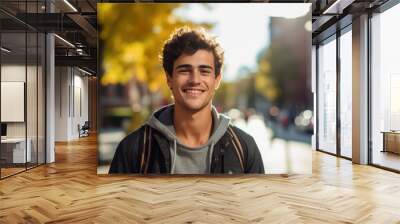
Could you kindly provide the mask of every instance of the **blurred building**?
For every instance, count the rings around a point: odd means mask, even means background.
[[[313,101],[311,90],[311,62],[310,57],[311,53],[310,49],[303,47],[311,44],[310,38],[311,34],[310,30],[306,30],[306,23],[311,22],[307,16],[306,16],[294,19],[290,19],[278,17],[272,17],[270,21],[270,39],[271,43],[270,46],[282,47],[283,53],[293,57],[295,64],[295,74],[288,74],[281,69],[282,73],[278,75],[284,79],[284,86],[280,86],[286,95],[284,96],[283,103],[284,107],[292,108],[299,112],[300,110],[311,109]],[[294,72],[289,67],[287,72]],[[271,64],[271,68],[277,65]],[[273,58],[275,55],[271,55]]]

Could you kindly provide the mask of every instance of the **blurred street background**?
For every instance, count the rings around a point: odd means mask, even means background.
[[[100,102],[99,161],[98,174],[106,173],[117,145],[121,139],[141,125],[155,109],[173,102],[167,84],[158,56],[164,42],[173,30],[184,25],[205,28],[218,39],[225,51],[225,63],[222,74],[223,80],[215,95],[213,103],[219,112],[229,115],[233,123],[253,136],[262,154],[266,172],[271,174],[292,173],[311,173],[312,162],[311,145],[311,137],[314,127],[313,102],[311,90],[311,9],[302,4],[138,4],[99,4],[100,48],[102,70],[100,78]]]

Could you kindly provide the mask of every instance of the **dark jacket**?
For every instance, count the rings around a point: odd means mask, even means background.
[[[169,174],[171,169],[171,158],[168,141],[163,134],[147,125],[143,126],[125,137],[119,144],[114,155],[110,168],[109,173],[134,173]],[[212,156],[210,172],[213,174],[224,173],[229,174],[252,173],[264,174],[264,168],[262,159],[258,148],[253,138],[242,130],[234,126],[228,125],[234,134],[228,131],[223,135],[215,145]]]

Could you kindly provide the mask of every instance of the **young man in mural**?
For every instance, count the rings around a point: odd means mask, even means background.
[[[218,112],[212,104],[213,96],[221,81],[221,70],[223,63],[223,51],[218,42],[203,30],[192,29],[185,27],[175,31],[165,43],[161,56],[162,64],[166,74],[168,86],[171,90],[175,103],[162,108],[153,113],[147,122],[138,129],[127,136],[119,143],[110,167],[109,173],[176,174],[204,174],[225,173],[229,174],[252,173],[264,174],[263,162],[258,148],[253,138],[242,130],[230,124],[230,118]]]

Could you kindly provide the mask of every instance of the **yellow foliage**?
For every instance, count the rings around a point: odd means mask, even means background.
[[[186,21],[174,15],[173,11],[183,5],[178,3],[162,4],[152,4],[150,3],[140,4],[102,3],[98,5],[98,20],[101,28],[100,37],[103,49],[103,67],[104,73],[100,81],[102,85],[120,84],[124,84],[133,78],[148,85],[150,92],[161,91],[164,95],[169,93],[168,85],[166,85],[164,72],[160,64],[159,57],[164,42],[176,28],[186,25],[194,27],[201,26],[206,28],[210,28],[210,24],[196,24]]]

